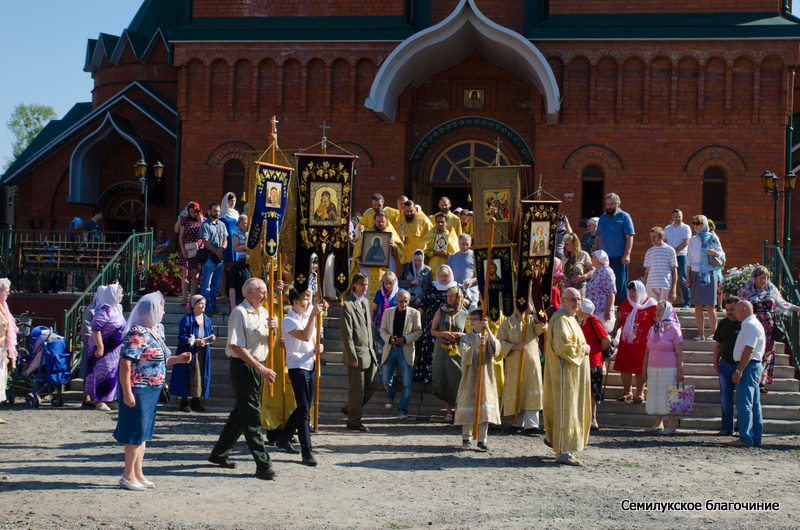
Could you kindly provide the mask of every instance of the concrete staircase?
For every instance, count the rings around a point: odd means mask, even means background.
[[[684,339],[684,355],[686,382],[696,387],[694,413],[679,418],[679,425],[684,428],[716,430],[720,427],[719,385],[713,366],[714,341],[694,341],[697,331],[692,311],[679,311]],[[800,382],[794,378],[794,370],[782,344],[777,344],[776,352],[775,381],[768,393],[761,395],[765,432],[777,434],[800,434]],[[332,305],[323,321],[327,365],[323,366],[320,384],[320,413],[338,413],[346,401],[347,391],[347,369],[342,363],[342,346],[339,319],[342,306]],[[229,372],[229,362],[224,352],[227,338],[227,315],[218,315],[211,318],[218,339],[212,348],[212,373],[211,396],[207,402],[208,406],[219,411],[228,410],[233,406],[233,394]],[[612,370],[607,376],[606,401],[598,407],[598,420],[601,426],[647,426],[653,421],[646,413],[644,404],[617,402],[616,398],[622,394],[620,374]],[[415,382],[409,412],[410,417],[422,420],[440,420],[445,413],[440,400],[430,393],[432,389]],[[175,298],[168,298],[163,321],[168,345],[173,348],[177,345],[178,323],[186,313],[184,306]],[[395,414],[384,409],[384,391],[379,390],[365,408],[365,413],[382,415]],[[65,393],[65,399],[80,400],[80,391]],[[227,301],[221,298],[218,307],[227,313]],[[719,318],[726,318],[721,312]]]
[[[718,430],[720,426],[719,380],[713,366],[714,342],[710,340],[700,341],[692,340],[699,335],[692,310],[678,310],[684,341],[683,345],[684,371],[687,385],[695,385],[694,413],[679,418],[679,426],[686,428]],[[782,434],[800,434],[800,382],[795,378],[788,354],[784,353],[784,344],[779,342],[776,346],[776,357],[774,373],[774,384],[770,386],[768,394],[761,394],[762,412],[765,433]],[[646,426],[652,424],[653,418],[645,413],[645,404],[617,402],[616,398],[622,395],[621,375],[613,370],[608,374],[604,403],[598,406],[598,421],[600,425]],[[718,313],[718,319],[726,318],[725,313]]]

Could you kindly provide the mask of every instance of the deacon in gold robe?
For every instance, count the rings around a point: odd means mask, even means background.
[[[379,193],[374,193],[372,196],[372,208],[366,211],[359,220],[359,231],[371,231],[376,230],[374,221],[376,216],[379,211],[383,211],[390,223],[394,223],[394,220],[398,217],[399,212],[393,208],[384,206],[385,203],[383,195]]]
[[[433,225],[424,213],[417,211],[413,201],[407,200],[403,207],[402,213],[397,216],[396,221],[391,221],[409,254],[413,254],[414,251],[424,248],[423,240],[425,236],[433,227]]]
[[[450,211],[451,203],[448,197],[441,197],[438,203],[441,212],[434,214],[429,217],[430,221],[435,224],[435,217],[441,213],[445,215],[447,220],[447,226],[455,232],[456,237],[462,233],[462,227],[460,217]]]
[[[500,354],[493,358],[492,365],[494,373],[494,382],[498,398],[502,404],[504,392],[504,379],[505,381],[503,356]],[[498,320],[493,320],[490,314],[488,320],[488,329],[494,337],[498,337],[498,331],[501,327],[505,319],[502,313],[503,312],[495,311],[498,316]],[[469,321],[464,329],[468,332],[472,330]]]
[[[435,217],[434,227],[425,235],[422,241],[423,249],[428,260],[428,264],[432,271],[437,271],[440,265],[446,265],[450,255],[458,251],[458,236],[453,230],[448,228],[446,216],[439,212]]]
[[[493,362],[500,354],[500,343],[490,330],[486,330],[483,345],[483,365],[478,365],[482,341],[480,331],[487,322],[482,322],[482,310],[476,309],[470,313],[469,321],[472,331],[462,337],[457,344],[462,366],[462,375],[458,390],[454,424],[462,426],[462,447],[469,447],[469,440],[473,433],[475,408],[477,401],[477,385],[478,377],[482,377],[479,411],[479,423],[477,437],[479,450],[487,450],[488,423],[499,425],[501,421],[499,398],[496,392],[495,373],[492,367]]]
[[[470,236],[474,236],[474,232],[473,228],[471,212],[467,209],[463,209],[459,214],[462,229],[462,233],[470,234]]]
[[[388,221],[386,214],[382,210],[374,216],[374,226],[372,231],[385,232],[391,233],[390,246],[390,251],[392,255],[390,259],[390,267],[365,266],[362,262],[362,252],[364,232],[361,233],[355,245],[352,258],[351,275],[351,280],[357,273],[361,272],[369,277],[368,294],[374,294],[381,286],[381,279],[386,272],[390,270],[395,272],[399,272],[400,268],[405,261],[405,246],[394,228]]]
[[[545,443],[554,449],[557,463],[578,466],[583,464],[573,455],[588,443],[591,422],[589,349],[580,326],[576,318],[582,300],[580,292],[573,288],[567,288],[562,292],[561,307],[551,318],[546,336],[543,408],[545,431]]]
[[[503,393],[502,408],[504,416],[514,416],[516,412],[519,418],[513,427],[519,427],[526,431],[537,431],[539,426],[538,411],[542,410],[542,378],[538,339],[546,330],[546,325],[538,319],[531,308],[524,317],[517,311],[500,326],[497,336],[500,342],[502,354],[505,358],[504,366],[505,382]],[[524,354],[518,409],[515,411],[517,396],[517,383],[519,379],[520,358]],[[527,327],[523,340],[523,329],[527,320]]]

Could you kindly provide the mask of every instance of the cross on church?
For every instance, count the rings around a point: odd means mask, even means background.
[[[500,137],[498,137],[495,143],[496,143],[496,152],[495,165],[499,165],[500,159],[501,149],[500,151],[500,146],[503,142]]]
[[[319,127],[323,130],[322,139],[322,146],[323,154],[326,150],[327,146],[327,142],[326,133],[328,128],[330,128],[331,127],[326,124],[326,120],[324,120],[322,125]]]
[[[274,146],[274,150],[278,150],[278,143],[277,124],[280,122],[277,120],[275,115],[273,115],[271,121],[272,127],[272,131],[271,135],[273,139]],[[274,162],[274,154],[273,156],[273,164]]]

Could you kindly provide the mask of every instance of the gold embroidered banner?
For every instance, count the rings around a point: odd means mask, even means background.
[[[520,175],[529,166],[489,166],[487,167],[469,167],[472,186],[472,200],[474,208],[473,219],[473,244],[481,246],[488,245],[490,227],[488,219],[493,216],[496,220],[494,242],[511,242],[516,222],[517,208],[520,197]]]
[[[552,273],[558,210],[560,201],[522,201],[520,206],[521,216],[520,242],[518,256],[518,276],[516,298],[516,306],[521,312],[527,310],[529,289],[534,308],[538,312],[544,312],[550,303],[552,284]]]
[[[488,301],[482,301],[488,304],[487,311],[492,321],[499,321],[501,314],[508,316],[513,315],[514,305],[513,266],[513,246],[509,244],[492,246],[491,262],[487,263],[488,247],[480,247],[474,248],[474,260],[475,274],[478,281],[479,292],[483,297],[488,267],[489,281]]]

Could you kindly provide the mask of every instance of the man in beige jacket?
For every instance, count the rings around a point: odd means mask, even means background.
[[[382,380],[387,393],[386,409],[391,409],[396,395],[394,384],[395,366],[399,369],[402,377],[404,388],[397,411],[400,419],[407,419],[409,401],[412,391],[412,376],[415,354],[415,341],[419,339],[422,333],[420,312],[409,306],[410,294],[407,290],[399,290],[396,296],[397,306],[388,308],[384,313],[381,321],[380,334],[384,342],[381,365]]]

